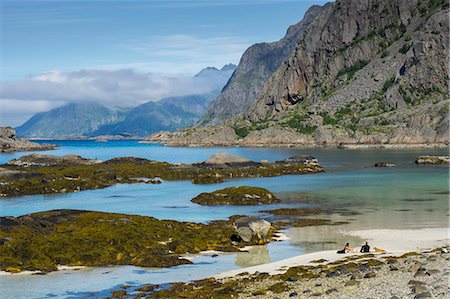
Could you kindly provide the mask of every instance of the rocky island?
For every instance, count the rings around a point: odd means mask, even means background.
[[[9,127],[0,127],[0,153],[14,152],[29,151],[34,151],[51,150],[55,149],[55,146],[48,144],[40,144],[23,139],[16,136],[16,132],[13,128]]]
[[[116,158],[102,162],[96,159],[87,159],[77,156],[66,156],[60,157],[49,155],[43,155],[33,154],[12,160],[0,167],[0,176],[2,180],[0,184],[0,197],[5,197],[29,194],[41,194],[74,192],[83,190],[104,188],[119,183],[143,183],[148,181],[141,179],[146,177],[151,182],[158,182],[155,178],[166,180],[192,180],[193,184],[216,183],[221,182],[225,179],[245,177],[269,177],[291,174],[307,174],[323,172],[324,168],[317,163],[312,163],[307,159],[300,157],[296,159],[292,158],[271,163],[267,162],[257,162],[226,154],[215,155],[203,162],[190,164],[176,164],[131,157]]]

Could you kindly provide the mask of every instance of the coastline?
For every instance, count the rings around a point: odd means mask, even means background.
[[[171,144],[166,144],[165,142],[140,140],[139,143],[160,144],[166,147],[170,147],[179,148],[183,147],[194,148],[294,148],[298,149],[309,148],[321,148],[344,149],[419,149],[442,148],[448,148],[450,145],[445,143],[410,143],[388,144],[299,144],[295,143],[289,144],[283,143],[275,144],[277,143],[265,144],[238,144],[240,143],[232,144],[211,144],[201,143],[179,144],[175,143]]]
[[[380,257],[388,255],[393,256],[400,256],[406,253],[411,252],[425,250],[441,246],[450,246],[449,236],[450,232],[450,227],[440,227],[438,228],[406,229],[376,229],[370,230],[352,231],[347,234],[352,235],[356,235],[366,239],[374,246],[386,250],[386,254],[382,254],[371,251],[375,256]],[[301,255],[271,263],[265,264],[224,272],[214,276],[217,279],[237,276],[243,273],[253,274],[257,272],[262,273],[268,273],[271,275],[285,273],[289,267],[312,265],[315,264],[310,262],[314,260],[326,259],[328,263],[334,262],[350,256],[365,255],[359,252],[350,254],[337,254],[335,250],[320,251]]]

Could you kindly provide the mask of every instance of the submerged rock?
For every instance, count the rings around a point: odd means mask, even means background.
[[[73,155],[57,156],[53,155],[33,154],[23,156],[17,159],[13,159],[7,163],[9,165],[26,167],[35,166],[49,166],[62,165],[66,166],[71,165],[91,165],[100,163],[103,161],[96,159],[92,159],[82,158],[81,156]]]
[[[242,217],[236,220],[234,224],[234,227],[239,236],[245,241],[248,242],[255,236],[260,240],[264,241],[267,236],[269,232],[271,227],[271,223],[259,217],[252,216],[250,217]]]
[[[244,186],[239,187],[231,187],[219,190],[209,193],[201,193],[190,201],[203,205],[247,205],[268,204],[277,203],[281,201],[276,198],[274,194],[267,190],[263,188]]]
[[[415,163],[418,164],[449,164],[450,162],[449,156],[420,156],[416,158]]]

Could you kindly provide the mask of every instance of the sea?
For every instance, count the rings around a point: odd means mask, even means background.
[[[333,212],[322,217],[329,219],[337,225],[290,228],[283,230],[284,240],[253,248],[246,252],[211,255],[196,255],[191,257],[193,264],[161,269],[153,269],[130,266],[97,267],[53,272],[45,275],[18,274],[14,275],[0,275],[1,298],[101,298],[124,286],[135,288],[143,284],[161,284],[205,278],[225,271],[277,261],[295,256],[323,250],[339,249],[348,241],[356,247],[366,241],[350,233],[355,230],[384,229],[412,229],[449,227],[449,167],[444,165],[415,165],[415,158],[420,155],[448,155],[448,149],[437,148],[409,149],[347,149],[325,148],[214,148],[166,147],[160,144],[141,143],[137,140],[124,140],[101,142],[90,140],[37,140],[41,143],[51,143],[60,146],[54,151],[38,152],[55,155],[75,155],[103,160],[119,157],[130,156],[174,163],[189,163],[203,161],[216,152],[227,152],[257,161],[264,160],[275,161],[298,155],[313,155],[327,171],[318,174],[290,175],[267,178],[254,178],[232,179],[220,184],[195,185],[188,181],[164,181],[160,185],[142,184],[119,184],[104,189],[62,194],[22,196],[0,200],[0,216],[17,216],[30,213],[55,209],[79,209],[151,216],[161,219],[171,219],[181,221],[207,222],[235,215],[253,215],[262,217],[270,221],[281,220],[261,211],[279,208],[319,207]],[[250,206],[200,206],[189,201],[197,194],[227,187],[244,185],[263,187],[275,193],[283,201],[278,204]],[[29,153],[0,153],[0,164]],[[393,162],[397,167],[387,168],[375,168],[374,163],[381,161]]]

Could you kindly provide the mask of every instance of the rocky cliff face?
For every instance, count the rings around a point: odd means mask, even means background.
[[[302,36],[299,42],[275,73],[266,81],[261,95],[246,111],[242,117],[235,118],[231,125],[238,136],[237,143],[243,145],[270,143],[302,145],[336,145],[345,143],[384,144],[449,143],[448,96],[448,76],[447,72],[449,36],[448,29],[448,0],[395,0],[339,0],[322,8]],[[178,144],[182,142],[180,135],[175,135]]]
[[[284,38],[276,42],[268,43],[260,43],[253,45],[245,51],[236,70],[225,87],[215,101],[210,104],[207,114],[200,124],[216,125],[221,124],[246,111],[251,104],[260,96],[266,81],[281,65],[286,59],[292,51],[308,27],[321,10],[322,7],[314,5],[306,13],[302,21],[289,27]]]
[[[31,151],[50,150],[55,148],[51,145],[47,144],[40,144],[23,139],[17,138],[16,136],[16,132],[13,128],[7,127],[0,127],[0,153],[8,152],[25,151]]]

